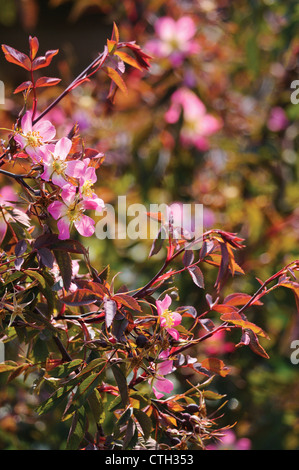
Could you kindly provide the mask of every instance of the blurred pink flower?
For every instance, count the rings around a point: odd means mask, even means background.
[[[215,443],[217,444],[213,444],[206,446],[207,450],[250,450],[251,448],[251,441],[247,438],[243,438],[237,439],[236,435],[235,434],[232,430],[226,430],[224,436],[220,438],[220,442]]]
[[[156,302],[157,310],[160,320],[161,327],[165,327],[166,330],[174,339],[179,340],[179,332],[173,327],[180,324],[182,319],[181,315],[177,312],[173,312],[168,309],[172,301],[170,295],[169,297],[168,293],[162,301],[157,300]]]
[[[270,115],[267,124],[268,128],[273,132],[277,132],[282,130],[286,128],[289,122],[286,114],[283,108],[279,107],[275,107],[271,109]]]
[[[4,204],[10,205],[10,203],[16,202],[18,199],[18,197],[15,191],[12,186],[9,186],[7,185],[0,188],[0,205],[6,205]]]
[[[36,124],[32,125],[32,115],[31,111],[27,111],[24,115],[21,120],[21,129],[14,137],[15,140],[26,153],[31,157],[33,161],[39,162],[41,158],[40,154],[40,150],[46,143],[50,141],[54,138],[56,134],[56,130],[50,121],[46,120],[39,120]]]
[[[209,356],[216,356],[233,352],[235,350],[235,346],[234,343],[226,341],[225,331],[221,330],[223,331],[219,331],[209,338],[204,342],[204,349],[205,353]]]
[[[170,17],[163,17],[158,19],[154,25],[157,38],[151,40],[145,45],[148,52],[159,58],[169,58],[173,66],[179,66],[188,55],[199,52],[200,48],[197,42],[193,40],[196,32],[196,26],[191,17],[184,16],[176,21]]]
[[[183,145],[192,145],[202,151],[209,149],[209,143],[207,138],[221,129],[222,125],[221,121],[210,114],[207,113],[205,106],[195,93],[187,88],[181,88],[174,92],[171,98],[171,106],[165,114],[165,119],[169,124],[173,124],[179,120],[182,110],[183,112],[183,123],[180,135],[180,139]]]
[[[166,394],[171,392],[174,387],[172,382],[170,379],[166,379],[164,376],[172,373],[174,369],[172,360],[167,360],[168,354],[169,356],[169,351],[164,351],[159,355],[159,359],[166,359],[162,362],[156,364],[155,376],[149,380],[152,386],[155,395],[157,399],[161,398]]]

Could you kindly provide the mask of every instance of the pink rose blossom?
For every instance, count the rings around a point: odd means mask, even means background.
[[[185,57],[200,51],[200,47],[193,39],[196,33],[196,27],[194,21],[189,16],[184,16],[176,21],[170,17],[163,17],[158,19],[155,24],[155,31],[157,36],[158,37],[149,41],[146,46],[149,52],[153,55],[160,58],[169,58],[173,66],[177,66],[181,65]]]
[[[174,369],[172,360],[167,360],[168,354],[169,356],[169,351],[163,351],[159,356],[160,359],[165,359],[164,361],[157,364],[156,367],[156,372],[154,378],[150,379],[150,383],[152,384],[153,391],[157,399],[162,398],[166,394],[171,392],[174,388],[173,384],[171,380],[164,377],[166,375],[172,373]]]
[[[70,229],[73,224],[81,236],[88,237],[94,234],[94,220],[84,214],[86,207],[83,201],[77,201],[76,194],[72,189],[71,185],[67,185],[67,187],[62,191],[61,195],[63,202],[59,201],[55,201],[49,205],[48,210],[54,219],[58,220],[57,225],[59,232],[58,238],[62,240],[70,238]]]
[[[220,120],[211,115],[206,112],[206,107],[194,92],[186,88],[182,88],[173,93],[171,100],[171,106],[165,114],[165,119],[168,123],[172,124],[178,121],[183,109],[183,123],[180,135],[181,143],[186,146],[193,145],[200,150],[203,151],[207,150],[209,147],[208,137],[220,130],[222,126]]]
[[[67,182],[67,177],[69,176],[77,179],[85,169],[83,162],[78,160],[65,161],[72,147],[72,141],[65,136],[54,145],[49,145],[41,150],[42,158],[42,162],[44,166],[44,171],[41,175],[41,178],[47,181],[51,180],[53,184],[63,188]]]
[[[41,158],[40,153],[41,148],[47,143],[52,140],[53,140],[56,134],[56,130],[50,121],[46,120],[39,120],[36,124],[32,125],[32,115],[31,111],[27,111],[21,120],[21,131],[17,133],[14,137],[15,141],[21,146],[32,159],[34,162],[39,162]]]
[[[172,301],[168,293],[162,301],[157,300],[156,302],[157,310],[160,320],[161,327],[164,327],[169,334],[175,339],[178,340],[179,338],[179,332],[173,327],[180,324],[182,319],[181,315],[179,313],[170,311],[169,307]]]

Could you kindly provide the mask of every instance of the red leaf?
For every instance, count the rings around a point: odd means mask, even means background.
[[[14,94],[16,94],[22,91],[26,90],[30,88],[32,88],[32,82],[30,81],[26,81],[21,84],[15,89]]]
[[[122,51],[116,51],[114,55],[116,55],[124,62],[139,70],[142,70],[142,68],[137,61],[137,60],[132,57],[128,54]]]
[[[205,358],[201,363],[202,367],[203,367],[214,373],[216,373],[221,376],[224,377],[228,375],[229,373],[229,369],[223,362],[223,361],[217,358]]]
[[[132,297],[126,294],[117,294],[113,296],[112,299],[121,304],[133,310],[138,310],[136,311],[142,312],[142,310],[140,306],[136,300]]]
[[[50,50],[46,52],[45,56],[40,56],[35,59],[32,63],[32,70],[36,70],[41,68],[46,67],[50,64],[54,56],[58,54],[59,50],[58,49],[56,50]]]
[[[147,70],[150,66],[149,60],[153,58],[141,50],[140,46],[139,46],[133,42],[128,42],[130,43],[122,43],[123,47],[127,47],[132,50],[135,56],[137,61],[142,68]]]
[[[203,288],[204,288],[204,278],[202,272],[198,266],[194,266],[187,268],[193,280],[193,281],[198,287]]]
[[[269,356],[264,349],[260,344],[256,335],[252,330],[244,330],[242,336],[241,341],[235,346],[238,347],[245,345],[249,345],[249,346],[253,352],[269,360]]]
[[[242,317],[239,313],[235,312],[231,313],[225,313],[220,317],[223,321],[232,323],[233,324],[247,330],[248,329],[252,331],[256,334],[266,338],[269,339],[268,335],[258,326],[253,323],[248,321]]]
[[[29,36],[29,41],[30,53],[30,57],[32,61],[35,59],[37,51],[38,51],[39,47],[39,42],[37,38],[38,37],[33,37]]]
[[[38,78],[35,84],[36,87],[40,87],[53,86],[58,84],[58,83],[62,80],[58,78],[46,77],[41,77],[39,78]]]
[[[78,306],[88,305],[93,303],[98,299],[95,293],[87,289],[79,289],[65,297],[61,298],[61,300],[64,304],[75,307]]]
[[[119,40],[119,31],[117,26],[115,22],[113,22],[113,30],[111,39],[116,41],[118,44]]]
[[[247,303],[251,298],[250,294],[236,293],[235,294],[231,294],[226,297],[223,302],[224,304],[232,306],[242,306],[247,304]],[[251,305],[262,305],[262,301],[261,303],[258,299],[255,299],[252,303]]]
[[[107,73],[108,75],[115,84],[125,93],[127,93],[127,88],[125,83],[120,75],[113,68],[109,67],[107,67]]]
[[[22,67],[28,71],[30,71],[31,67],[31,62],[28,56],[25,54],[7,45],[2,45],[2,49],[5,55],[6,60],[9,62],[13,63]]]

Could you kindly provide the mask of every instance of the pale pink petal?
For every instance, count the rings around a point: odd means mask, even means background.
[[[89,180],[93,183],[95,183],[97,180],[96,171],[94,167],[88,167],[85,174],[85,180]]]
[[[24,115],[21,120],[21,125],[23,133],[31,132],[32,130],[32,115],[31,111],[27,111]]]
[[[14,140],[19,144],[21,148],[24,148],[26,144],[27,141],[26,140],[24,137],[18,134],[14,136]]]
[[[46,145],[42,145],[39,149],[39,155],[41,158],[43,163],[45,163],[49,164],[53,162],[53,152],[55,148],[54,144],[44,144]]]
[[[171,304],[172,300],[170,296],[167,294],[162,301],[158,300],[156,301],[157,311],[159,315],[162,315],[164,311],[168,309]]]
[[[165,393],[169,393],[173,390],[174,386],[172,382],[170,380],[163,377],[164,378],[159,378],[154,381],[154,387],[160,392]]]
[[[48,141],[53,140],[56,134],[56,130],[52,123],[50,121],[46,120],[44,121],[40,121],[38,122],[33,126],[33,130],[38,131],[44,141]]]
[[[158,374],[163,376],[169,374],[173,371],[173,361],[171,360],[165,360],[165,361],[158,364],[157,369]],[[159,357],[161,358],[161,354]]]
[[[171,317],[174,323],[173,322],[174,326],[175,326],[180,324],[182,320],[182,316],[177,312],[172,312]]]
[[[82,161],[78,160],[67,161],[67,167],[65,171],[65,174],[73,178],[78,178],[82,176],[84,174],[85,170],[85,165]]]
[[[176,23],[174,19],[170,17],[162,17],[157,20],[155,24],[155,30],[159,37],[164,41],[170,41],[174,38],[176,37],[177,32],[176,27]]]
[[[61,160],[65,160],[71,149],[72,145],[72,141],[66,137],[62,137],[56,144],[55,147],[54,155],[55,157],[60,159]]]
[[[196,27],[194,22],[191,17],[186,16],[182,16],[176,23],[176,32],[177,40],[182,42],[186,42],[188,41],[195,35],[196,31]]]
[[[44,165],[44,171],[41,175],[41,178],[46,181],[49,181],[53,172],[53,168],[52,165]]]
[[[74,199],[76,195],[76,188],[74,185],[67,183],[63,186],[63,189],[61,195],[62,198],[66,205],[68,206],[74,202]]]
[[[95,224],[94,220],[89,217],[85,215],[82,215],[79,219],[74,222],[74,224],[76,228],[80,234],[81,235],[85,237],[89,237],[89,236],[93,235],[95,229],[94,228],[94,224]]]
[[[176,329],[172,328],[167,328],[167,332],[176,340],[179,340],[179,333]]]
[[[67,211],[67,206],[63,203],[59,201],[55,201],[49,205],[48,210],[48,211],[55,220],[56,220],[66,215]]]
[[[62,188],[66,183],[66,181],[62,174],[57,174],[59,173],[54,172],[52,176],[52,183]]]
[[[105,206],[105,204],[103,200],[97,197],[93,197],[95,198],[84,198],[84,199],[81,204],[82,204],[82,207],[86,210],[94,210],[100,212],[102,212]]]
[[[59,233],[59,234],[58,238],[61,240],[69,239],[70,237],[70,232],[69,230],[70,226],[70,222],[68,218],[67,217],[63,217],[57,222],[57,226]]]
[[[157,399],[161,399],[164,395],[163,393],[158,392],[154,386],[152,388],[155,395]]]

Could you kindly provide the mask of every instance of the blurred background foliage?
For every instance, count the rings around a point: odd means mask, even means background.
[[[43,109],[102,49],[115,21],[119,27],[121,40],[134,40],[147,51],[153,41],[159,41],[159,53],[152,59],[152,67],[146,75],[128,67],[127,76],[128,94],[118,92],[113,107],[106,99],[109,84],[102,73],[95,80],[76,89],[48,115],[62,137],[76,120],[87,145],[104,153],[106,158],[99,174],[97,192],[106,202],[117,206],[117,196],[127,195],[127,204],[139,202],[148,206],[152,203],[195,202],[203,204],[205,229],[218,228],[237,233],[245,239],[246,248],[238,255],[238,262],[246,274],[227,281],[223,294],[234,292],[252,293],[260,286],[256,278],[265,280],[288,263],[298,258],[299,218],[299,165],[298,150],[299,104],[291,103],[291,83],[299,77],[298,61],[299,45],[299,6],[296,0],[285,2],[273,0],[187,0],[183,1],[141,0],[49,0],[0,0],[1,42],[26,52],[29,34],[39,37],[41,51],[59,48],[60,52],[51,65],[49,75],[62,77],[62,83],[39,94],[39,110]],[[208,352],[223,359],[231,369],[231,375],[213,381],[214,390],[227,395],[227,402],[223,409],[222,425],[237,423],[234,429],[237,439],[247,437],[252,449],[299,449],[299,367],[290,363],[291,341],[298,338],[299,326],[295,302],[289,291],[280,289],[267,296],[263,306],[255,307],[249,318],[268,332],[270,340],[263,343],[270,357],[269,361],[259,357],[246,348],[234,350],[229,346],[240,339],[231,334],[211,340],[197,351],[199,357]],[[29,392],[30,384],[20,382],[17,386],[13,383],[0,389],[0,449],[48,448],[57,450],[66,437],[67,429],[56,414],[41,420],[34,412],[36,398]],[[117,282],[132,288],[140,286],[153,276],[161,265],[163,253],[148,260],[151,240],[99,240],[94,237],[87,241],[93,263],[98,270],[109,264],[113,275],[118,272]],[[0,79],[5,83],[6,101],[0,108],[0,126],[11,126],[22,106],[22,95],[11,95],[15,87],[28,77],[1,57]],[[188,110],[182,108],[178,119],[171,123],[166,117],[178,90],[189,90],[205,107],[201,132],[207,139],[208,145],[199,145],[195,139],[200,116],[195,113],[194,122],[187,122]],[[178,33],[166,44],[157,26],[157,20],[163,16],[176,21],[185,16],[191,18],[196,30],[191,38]],[[199,313],[206,308],[204,291],[195,289],[191,279],[184,275],[176,280],[181,305],[195,305]],[[207,291],[215,298],[213,287],[217,271],[203,266]],[[203,131],[206,115],[215,117],[221,124],[216,132]],[[196,383],[197,379],[190,374],[177,377],[176,388],[184,390],[186,378]],[[11,343],[5,355],[12,359],[16,353]],[[12,183],[1,177],[1,186]],[[172,53],[181,50],[179,61]],[[184,139],[187,125],[190,139]]]

